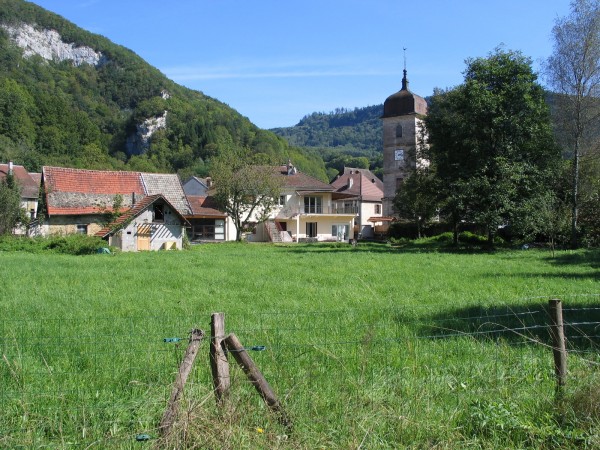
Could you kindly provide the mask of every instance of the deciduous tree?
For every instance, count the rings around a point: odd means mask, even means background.
[[[243,230],[252,222],[259,223],[265,221],[278,201],[282,186],[282,178],[272,165],[255,165],[252,156],[249,152],[243,149],[233,149],[222,153],[211,161],[211,175],[216,191],[215,198],[221,210],[230,216],[236,229],[236,240],[241,241]]]
[[[598,152],[598,135],[597,130],[600,124],[600,107],[598,103],[600,92],[600,0],[574,0],[571,4],[571,13],[566,17],[557,19],[552,32],[554,47],[553,53],[546,62],[545,71],[549,85],[560,95],[556,98],[559,131],[572,162],[571,203],[571,245],[576,248],[578,244],[579,211],[581,204],[580,179],[581,165],[585,157]]]
[[[426,121],[429,143],[429,158],[434,166],[440,185],[440,197],[447,218],[456,225],[463,220],[479,224],[486,227],[490,244],[498,227],[510,223],[525,203],[548,191],[548,181],[555,172],[560,158],[558,148],[554,142],[548,108],[544,98],[544,92],[531,68],[531,61],[519,52],[507,51],[499,48],[487,57],[467,60],[464,83],[456,88],[434,94]]]

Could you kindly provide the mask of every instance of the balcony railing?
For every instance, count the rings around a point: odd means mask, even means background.
[[[300,214],[334,214],[355,215],[359,212],[357,206],[331,205],[332,206],[312,205],[303,205],[299,207],[297,206],[285,205],[287,206],[282,207],[276,217],[285,218]]]

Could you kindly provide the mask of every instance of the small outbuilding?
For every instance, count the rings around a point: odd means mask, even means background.
[[[134,205],[128,210],[95,234],[108,241],[109,245],[119,248],[124,251],[165,250],[182,249],[185,229],[190,224],[162,194],[158,194],[145,197]]]

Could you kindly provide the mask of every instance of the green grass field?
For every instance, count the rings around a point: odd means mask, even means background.
[[[548,251],[445,252],[426,242],[396,248],[386,244],[277,246],[257,244],[199,245],[188,251],[129,254],[74,256],[46,253],[0,252],[0,448],[24,447],[149,448],[156,445],[174,448],[596,448],[600,446],[599,356],[600,258],[600,251],[557,252],[554,257]],[[280,398],[294,425],[292,432],[279,425],[231,359],[232,388],[227,403],[219,410],[214,403],[208,360],[208,339],[203,344],[181,406],[182,413],[169,442],[159,441],[157,431],[191,327],[209,330],[210,312],[225,312],[227,332],[234,332],[246,346],[263,346],[267,349],[250,353]],[[545,308],[550,298],[563,299],[566,320],[584,325],[570,327],[569,381],[561,399],[556,397],[551,353],[548,344]],[[147,442],[136,442],[136,435],[149,435]],[[164,343],[170,336],[182,339],[179,343]]]

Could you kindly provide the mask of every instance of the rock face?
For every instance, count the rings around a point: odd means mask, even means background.
[[[24,23],[16,26],[5,24],[0,25],[7,32],[10,39],[19,47],[23,49],[23,56],[27,58],[36,54],[46,60],[60,62],[67,60],[72,62],[73,66],[80,66],[86,64],[98,67],[109,61],[102,54],[89,47],[76,45],[72,43],[64,42],[60,34],[54,30],[45,29],[40,31],[29,24]],[[139,155],[144,153],[148,150],[152,136],[156,131],[167,128],[167,110],[162,115],[149,118],[137,125],[137,129],[135,133],[128,136],[126,143],[126,150],[128,155]],[[170,93],[163,89],[160,95],[165,100],[170,98]]]
[[[7,25],[3,24],[2,27],[7,31],[10,38],[17,45],[24,50],[23,54],[25,58],[34,55],[38,55],[47,60],[52,61],[59,61],[70,60],[76,66],[87,64],[97,66],[104,64],[106,60],[102,53],[94,51],[92,48],[83,46],[76,46],[72,43],[67,43],[63,41],[59,33],[53,30],[37,30],[32,26],[28,24],[22,24],[18,26]]]
[[[167,111],[163,111],[165,112],[160,116],[149,118],[137,126],[137,130],[135,134],[128,136],[126,144],[128,155],[137,155],[145,153],[149,146],[152,135],[157,131],[161,129],[165,129],[167,124]]]

